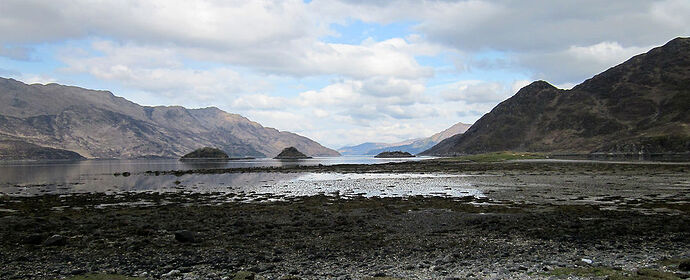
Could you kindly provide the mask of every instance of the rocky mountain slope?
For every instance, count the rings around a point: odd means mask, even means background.
[[[38,84],[28,85],[12,79],[0,78],[0,140],[16,140],[47,147],[74,151],[88,158],[132,158],[148,156],[178,157],[200,147],[208,146],[219,147],[232,157],[274,157],[285,147],[293,146],[312,156],[339,156],[336,151],[326,148],[303,136],[262,126],[239,115],[225,112],[217,108],[188,109],[177,106],[141,106],[106,91],[99,91],[55,84]]]
[[[448,138],[422,154],[429,155],[451,155],[479,153],[504,150],[550,152],[583,153],[599,152],[610,153],[682,153],[690,151],[690,38],[677,38],[644,54],[638,55],[621,64],[591,78],[569,90],[558,89],[543,81],[534,82],[518,91],[514,96],[501,103],[475,123],[466,133]]]
[[[459,122],[445,130],[426,138],[412,139],[396,143],[365,143],[354,146],[349,146],[343,147],[338,150],[342,155],[376,155],[382,152],[389,151],[401,151],[413,154],[417,154],[435,145],[445,139],[454,135],[463,133],[472,125]]]
[[[79,160],[84,159],[82,156],[75,152],[64,150],[44,147],[20,141],[4,141],[0,140],[0,160],[11,160],[34,159],[59,160]]]

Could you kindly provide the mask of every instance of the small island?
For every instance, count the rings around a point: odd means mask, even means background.
[[[281,153],[276,156],[275,159],[308,159],[312,157],[307,156],[299,151],[294,147],[289,147],[284,149],[283,149]]]
[[[410,152],[396,151],[389,151],[385,152],[382,152],[375,156],[375,158],[399,158],[414,157],[416,156],[409,153]]]
[[[205,147],[203,148],[197,149],[185,155],[180,158],[181,161],[190,160],[230,160],[229,156],[222,150],[216,148],[210,147]]]

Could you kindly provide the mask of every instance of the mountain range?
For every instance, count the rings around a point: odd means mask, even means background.
[[[232,157],[274,157],[284,148],[293,146],[310,156],[339,156],[338,152],[327,148],[308,138],[292,133],[265,127],[240,115],[228,113],[214,107],[191,109],[178,106],[142,106],[108,92],[55,84],[27,84],[11,79],[0,78],[0,140],[10,144],[0,145],[0,150],[4,147],[37,147],[71,151],[87,158],[130,158],[153,157],[178,157],[199,148],[207,146],[220,148]]]
[[[509,150],[561,153],[687,153],[690,149],[690,38],[676,38],[663,46],[655,48],[644,54],[640,54],[585,81],[569,90],[559,89],[544,81],[537,81],[521,89],[512,97],[502,102],[472,125],[465,133],[448,138],[421,154],[428,155],[447,156]]]
[[[376,155],[382,152],[391,151],[401,151],[413,154],[417,154],[430,148],[445,139],[457,134],[463,133],[472,125],[459,122],[445,130],[425,138],[412,139],[395,143],[375,143],[369,142],[353,146],[348,146],[338,149],[339,152],[344,155]]]

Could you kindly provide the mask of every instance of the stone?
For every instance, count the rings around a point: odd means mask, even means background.
[[[681,262],[680,262],[678,266],[678,269],[682,271],[690,271],[690,260],[685,260]]]
[[[31,245],[39,245],[43,242],[45,238],[43,235],[39,234],[31,234],[27,236],[26,236],[21,240],[22,244]]]
[[[196,233],[186,230],[179,230],[181,231],[177,231],[173,234],[175,235],[175,240],[182,243],[197,243],[200,241]]]
[[[233,275],[233,280],[264,280],[265,278],[253,272],[247,271],[239,271]]]
[[[162,279],[163,278],[173,277],[178,275],[181,274],[180,270],[174,269],[166,273],[161,275]]]
[[[59,235],[58,236],[57,234],[50,237],[43,242],[43,245],[48,246],[62,246],[66,245],[67,241],[66,237]]]

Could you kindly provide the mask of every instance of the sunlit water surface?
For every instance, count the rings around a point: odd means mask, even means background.
[[[433,174],[365,174],[317,173],[283,173],[265,172],[210,174],[189,174],[181,176],[167,175],[154,176],[143,172],[214,168],[262,167],[275,166],[353,164],[372,164],[416,160],[423,158],[387,159],[378,159],[371,157],[339,157],[335,158],[318,158],[295,161],[284,161],[269,159],[240,160],[225,162],[200,162],[188,163],[175,160],[93,160],[69,162],[0,162],[0,194],[15,196],[26,196],[50,194],[89,193],[154,192],[181,192],[208,193],[212,192],[291,197],[319,195],[328,195],[344,197],[362,196],[367,197],[400,197],[421,195],[426,196],[462,197],[467,196],[484,197],[481,192],[471,187],[464,175]],[[130,176],[117,176],[113,174],[129,172]]]

